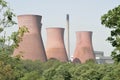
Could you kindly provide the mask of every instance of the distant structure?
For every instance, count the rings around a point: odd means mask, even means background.
[[[63,62],[67,62],[68,60],[68,59],[65,47],[64,42],[64,28],[48,28],[46,29],[47,31],[47,37],[46,50],[46,54],[48,59],[55,59],[59,60]]]
[[[66,48],[69,61],[70,59],[70,41],[69,36],[70,38],[69,33],[69,28],[70,30],[69,21],[69,14],[67,14],[66,17],[66,22],[67,22],[66,26],[67,38],[66,36],[67,40],[67,45]]]
[[[47,40],[46,47],[44,50],[44,45],[42,39],[41,32],[41,28],[42,24],[41,22],[42,16],[38,15],[20,15],[16,18],[18,18],[18,25],[19,27],[26,26],[28,28],[29,32],[30,33],[25,33],[23,37],[22,36],[22,40],[19,44],[19,47],[14,50],[13,57],[18,56],[25,60],[41,60],[39,61],[44,62],[48,60],[46,59],[56,59],[63,62],[66,62],[70,60],[70,49],[69,32],[69,14],[67,14],[66,17],[67,24],[66,28],[67,36],[67,48],[65,48],[64,39],[64,28],[53,28],[53,27],[45,29],[47,30]],[[106,63],[112,63],[114,62],[111,57],[105,56],[104,57],[104,52],[100,51],[93,51],[92,40],[92,32],[90,31],[77,31],[76,34],[76,44],[75,51],[71,59],[75,63],[84,63],[88,60],[92,59],[93,60],[97,60],[95,61],[99,64]]]
[[[42,24],[41,22],[42,16],[38,15],[22,15],[18,16],[18,25],[19,27],[26,26],[28,28],[29,32],[30,33],[25,33],[25,34],[22,39],[24,40],[19,43],[19,47],[18,48],[14,50],[13,56],[17,56],[18,55],[22,57],[22,59],[23,59],[27,60],[25,59],[34,60],[39,60],[43,62],[47,60],[47,57],[46,56],[44,47],[41,35],[41,28]]]
[[[104,56],[104,52],[100,51],[94,51],[94,53],[96,57],[96,62],[99,64],[107,63],[108,64],[114,63],[114,60],[113,62],[112,57],[108,56]]]
[[[91,59],[95,60],[95,56],[93,51],[92,40],[92,32],[90,31],[79,31],[77,32],[76,33],[76,38],[77,36],[76,41],[76,46],[75,51],[73,57],[73,62],[77,62],[84,63],[88,60]]]
[[[96,62],[99,64],[106,64],[104,63],[109,64],[110,64],[114,63],[114,59],[113,61],[111,56],[104,56],[104,52],[102,51],[94,51]],[[71,56],[71,61],[73,61],[73,56]]]

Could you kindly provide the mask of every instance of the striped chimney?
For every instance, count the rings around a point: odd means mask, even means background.
[[[29,32],[30,33],[25,33],[22,39],[24,39],[19,43],[19,47],[14,50],[13,56],[17,56],[18,55],[22,56],[22,60],[23,59],[27,60],[25,59],[34,60],[39,60],[43,62],[47,60],[47,57],[46,56],[44,47],[41,35],[41,26],[42,26],[41,22],[42,16],[38,15],[20,15],[16,18],[18,18],[18,25],[19,27],[26,26],[28,28]]]

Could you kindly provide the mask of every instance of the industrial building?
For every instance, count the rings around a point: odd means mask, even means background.
[[[100,51],[94,51],[94,53],[96,57],[96,61],[98,64],[109,63],[109,64],[115,62],[111,59],[113,58],[109,56],[104,56],[104,52]]]
[[[51,27],[53,28],[49,28],[45,29],[47,30],[47,38],[46,47],[45,47],[47,59],[56,59],[63,62],[67,62],[68,60],[66,49],[64,43],[64,28],[57,28],[53,27],[55,28]]]
[[[76,46],[73,56],[73,62],[78,62],[76,63],[80,62],[78,63],[84,63],[88,60],[91,59],[95,60],[95,56],[93,51],[92,40],[92,32],[90,31],[77,31],[76,34]]]
[[[24,26],[28,28],[29,33],[25,33],[23,37],[22,36],[22,40],[19,44],[18,48],[15,49],[13,55],[14,56],[18,56],[18,55],[23,59],[28,60],[26,59],[33,60],[39,60],[43,62],[45,62],[47,59],[45,51],[43,42],[41,34],[42,23],[41,22],[42,16],[38,15],[20,15],[18,16],[17,17],[18,21],[18,25],[19,27],[23,27]]]
[[[104,56],[104,52],[102,51],[94,51],[96,61],[98,64],[102,64],[106,63],[107,64],[111,64],[115,62],[113,61],[111,56]],[[71,56],[71,61],[73,61],[73,56]]]
[[[67,50],[64,43],[64,28],[52,28],[54,27],[48,28],[46,29],[47,33],[47,39],[46,46],[44,49],[44,45],[41,34],[42,23],[41,22],[42,16],[38,15],[20,15],[16,18],[18,18],[18,25],[19,27],[26,26],[28,28],[29,32],[30,33],[25,33],[23,37],[21,42],[19,43],[19,47],[14,50],[13,56],[21,55],[22,57],[22,59],[37,60],[39,60],[43,62],[47,61],[49,59],[56,59],[63,62],[67,62],[69,59],[70,54],[69,49],[69,17],[67,14],[68,32],[67,30],[68,41]],[[76,34],[76,45],[75,50],[73,54],[73,56],[71,60],[74,62],[84,63],[88,60],[91,59],[95,60],[98,64],[107,63],[113,63],[112,57],[104,56],[104,52],[100,51],[95,51],[93,50],[92,41],[92,31],[77,31]]]

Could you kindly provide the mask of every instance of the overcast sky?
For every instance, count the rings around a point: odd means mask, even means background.
[[[10,6],[16,14],[17,15],[30,14],[34,14],[41,15],[42,17],[42,25],[43,23],[42,30],[42,34],[44,42],[45,45],[46,39],[46,27],[61,27],[65,28],[66,24],[66,14],[69,14],[70,16],[70,43],[71,57],[74,52],[76,41],[76,36],[75,32],[78,31],[93,31],[93,38],[92,36],[93,42],[93,46],[95,51],[104,51],[105,55],[106,56],[110,56],[110,52],[112,51],[112,48],[110,44],[106,41],[105,41],[106,39],[109,35],[109,29],[108,29],[101,25],[100,17],[104,14],[107,13],[108,10],[112,9],[120,4],[120,0],[6,0],[8,1]],[[16,26],[12,28],[11,31],[16,31],[18,27],[19,26]],[[66,34],[65,37],[66,39]]]

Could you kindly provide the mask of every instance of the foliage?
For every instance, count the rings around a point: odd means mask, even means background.
[[[0,32],[2,35],[0,37],[0,53],[5,53],[3,52],[8,53],[12,52],[11,45],[10,44],[6,45],[6,41],[10,41],[10,39],[6,37],[5,27],[6,28],[14,25],[17,23],[12,19],[16,16],[15,15],[12,11],[8,6],[7,2],[3,0],[0,0]]]
[[[118,63],[119,61],[120,63],[120,5],[114,8],[115,9],[110,10],[105,14],[101,17],[101,24],[104,25],[106,26],[104,27],[110,28],[111,32],[110,31],[111,34],[107,39],[111,44],[114,48],[114,49],[111,54],[112,58],[113,56],[114,61]]]
[[[43,62],[38,61],[22,60],[17,58],[13,58],[5,54],[0,54],[0,80],[119,80],[120,78],[120,64],[105,64],[87,63],[81,64],[67,63],[67,62],[65,63],[57,61],[51,60],[47,62],[41,63]],[[48,66],[49,64],[53,66]],[[56,64],[58,65],[55,65]],[[47,68],[44,68],[45,67]]]
[[[6,52],[7,53],[12,52],[11,45],[10,44],[6,45],[6,41],[10,41],[10,39],[6,37],[6,33],[5,28],[15,25],[17,23],[12,19],[16,16],[15,15],[12,11],[8,6],[7,2],[3,0],[0,0],[0,33],[3,35],[0,35],[0,53],[2,53]]]
[[[9,27],[14,25],[15,24],[17,23],[14,21],[13,22],[13,17],[15,17],[15,15],[12,11],[8,6],[8,3],[5,1],[4,0],[0,0],[0,31],[3,31],[5,27]]]
[[[29,29],[24,26],[22,26],[22,28],[21,26],[17,32],[13,32],[11,36],[10,35],[9,39],[13,40],[12,46],[13,48],[17,48],[19,46],[18,42],[19,44],[21,40],[22,42],[22,38],[24,34],[25,33],[30,32],[27,30]]]
[[[13,53],[13,49],[19,46],[19,42],[22,41],[22,36],[23,38],[24,33],[28,32],[28,29],[24,26],[20,27],[18,31],[17,32],[13,32],[12,35],[7,37],[6,35],[6,31],[4,29],[8,27],[10,27],[16,24],[16,22],[12,19],[16,16],[15,15],[12,11],[8,6],[7,2],[3,0],[0,0],[0,32],[2,35],[0,37],[0,53],[10,53],[8,54]],[[12,44],[9,43],[13,42],[12,43]],[[6,43],[7,41],[7,45]]]

